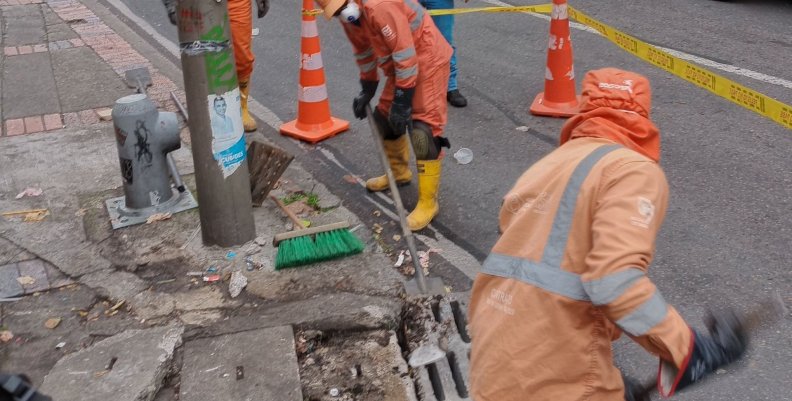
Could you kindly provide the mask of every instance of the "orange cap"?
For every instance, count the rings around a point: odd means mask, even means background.
[[[583,79],[581,113],[569,119],[562,128],[560,142],[562,144],[571,139],[579,137],[598,137],[611,139],[656,161],[660,160],[660,144],[659,131],[649,118],[651,106],[651,88],[648,80],[640,74],[613,68],[605,68],[588,72]]]
[[[342,7],[347,3],[347,0],[316,0],[320,7],[323,9],[326,19],[331,19],[338,11]]]

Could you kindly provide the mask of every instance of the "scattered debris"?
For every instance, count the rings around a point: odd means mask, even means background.
[[[402,235],[393,235],[392,239],[396,242],[400,241],[402,237],[400,236]]]
[[[246,256],[245,259],[246,267],[247,271],[251,271],[255,270],[255,264],[251,256]]]
[[[531,129],[527,126],[519,126],[515,128],[517,131],[526,132],[527,132]]]
[[[469,164],[473,159],[473,153],[471,149],[465,148],[461,148],[456,151],[453,156],[457,163],[462,165]]]
[[[344,175],[343,178],[345,181],[351,184],[355,184],[359,183],[360,178],[354,175]]]
[[[231,275],[229,283],[229,292],[231,297],[235,298],[240,295],[240,294],[247,284],[248,280],[242,273],[238,271],[234,271]]]
[[[101,109],[96,112],[99,117],[100,121],[111,121],[112,119],[112,109],[104,108],[106,109]]]
[[[218,274],[214,274],[212,275],[211,275],[203,277],[203,281],[206,282],[215,282],[221,280],[221,276]]]
[[[213,266],[211,266],[205,271],[208,273],[217,273],[218,271],[217,267]]]
[[[44,324],[46,328],[50,329],[54,329],[61,323],[62,319],[60,318],[51,318],[46,320]]]
[[[6,343],[10,341],[14,338],[14,334],[9,330],[2,330],[4,331],[0,331],[0,340],[4,343]]]
[[[340,395],[340,390],[337,388],[331,388],[329,391],[329,395],[332,397],[339,397]]]
[[[113,312],[118,310],[125,302],[124,300],[121,300],[109,309],[110,312]]]
[[[252,31],[252,36],[258,36],[260,32],[260,29],[258,28],[253,28]]]
[[[55,347],[56,350],[59,350],[65,347],[66,343],[67,342],[62,342],[58,343]]]
[[[376,217],[380,217],[382,213],[381,212],[380,210],[375,210],[373,213],[374,216]]]
[[[35,188],[29,187],[14,197],[17,199],[20,199],[27,196],[28,197],[37,197],[42,195],[43,194],[43,190],[39,188]]]
[[[236,252],[230,251],[225,255],[226,260],[232,260],[237,256]]]
[[[383,228],[380,224],[376,223],[372,226],[372,231],[376,233],[377,234],[381,234],[383,230]]]
[[[34,285],[36,281],[34,277],[28,276],[21,276],[17,278],[17,280],[21,286],[30,286]]]
[[[167,220],[171,219],[172,215],[172,213],[158,213],[152,215],[147,219],[146,224],[150,224],[155,222]]]
[[[171,283],[176,281],[175,277],[174,279],[169,279],[157,281],[155,284],[159,285]]]
[[[262,236],[259,236],[254,239],[255,244],[259,245],[260,246],[266,246],[268,242],[267,239]]]
[[[189,276],[203,276],[204,274],[204,272],[198,271],[194,271],[190,272],[187,272],[186,275]]]
[[[26,210],[6,212],[0,214],[5,217],[24,216],[24,222],[38,222],[43,220],[50,212],[46,209],[29,209],[31,210]]]
[[[87,209],[81,208],[75,214],[76,217],[82,217],[86,215],[87,211]]]
[[[401,267],[405,260],[405,252],[403,249],[399,254],[396,262],[394,265],[394,267]]]

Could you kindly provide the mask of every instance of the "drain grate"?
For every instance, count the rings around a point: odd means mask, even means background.
[[[467,320],[465,314],[467,306],[463,301],[457,300],[442,299],[431,303],[431,307],[435,322],[427,322],[427,326],[433,326],[436,331],[445,333],[442,338],[438,339],[442,348],[446,350],[446,358],[418,369],[416,380],[416,387],[418,391],[418,396],[421,401],[469,401],[469,377],[468,379],[470,339],[467,329]]]

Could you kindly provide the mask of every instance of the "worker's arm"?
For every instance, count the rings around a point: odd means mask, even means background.
[[[659,357],[661,362],[659,386],[662,394],[666,396],[700,379],[717,368],[735,360],[744,351],[744,341],[724,343],[712,332],[708,335],[694,332],[674,308],[666,303],[659,291],[646,274],[653,256],[655,240],[667,207],[668,187],[665,177],[658,165],[648,161],[634,161],[625,163],[605,173],[592,219],[593,247],[586,259],[588,270],[582,277],[585,288],[593,303],[601,308],[607,317],[645,349]],[[720,325],[720,331],[736,338],[740,336],[740,326],[727,323]]]
[[[360,71],[360,80],[374,82],[378,81],[376,57],[370,40],[366,31],[363,27],[350,23],[341,22],[342,27],[351,43],[356,61]]]

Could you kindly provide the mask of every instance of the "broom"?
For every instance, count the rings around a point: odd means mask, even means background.
[[[310,228],[303,228],[302,223],[277,197],[270,195],[270,197],[291,220],[295,226],[295,230],[275,235],[273,243],[278,249],[275,264],[275,270],[305,265],[327,260],[335,259],[361,253],[366,246],[353,234],[349,230],[349,222],[341,222]]]

